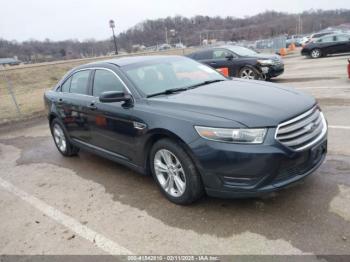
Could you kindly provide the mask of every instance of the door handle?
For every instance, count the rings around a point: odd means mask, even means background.
[[[218,63],[214,62],[210,62],[210,65],[216,65]]]
[[[95,103],[91,103],[91,104],[87,106],[90,110],[96,110],[97,109],[97,105],[96,107]]]

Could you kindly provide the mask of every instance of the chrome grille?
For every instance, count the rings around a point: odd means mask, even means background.
[[[276,139],[284,145],[297,151],[305,149],[316,143],[326,134],[327,130],[327,125],[324,117],[322,112],[315,106],[314,108],[290,120],[280,124],[277,128],[276,133]]]

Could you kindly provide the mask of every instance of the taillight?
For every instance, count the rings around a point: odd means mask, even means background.
[[[350,59],[348,59],[348,76],[350,80]]]

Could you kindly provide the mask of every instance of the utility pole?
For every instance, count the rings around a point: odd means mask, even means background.
[[[299,15],[297,19],[296,34],[297,35],[301,35],[303,31],[303,28],[301,15]]]
[[[112,30],[113,38],[115,49],[115,54],[118,55],[118,51],[116,39],[114,30],[115,26],[115,24],[114,20],[110,20],[109,23],[109,25]]]
[[[165,41],[167,45],[168,43],[168,30],[166,26],[165,28]]]

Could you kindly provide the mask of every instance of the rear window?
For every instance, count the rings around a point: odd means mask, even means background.
[[[315,34],[314,33],[313,38],[318,38],[329,34],[331,33],[318,33],[320,34]]]
[[[83,70],[85,71],[81,71],[74,74],[71,78],[70,93],[81,94],[86,94],[88,93],[87,90],[90,72],[90,70]]]
[[[344,41],[349,41],[350,39],[350,35],[340,35],[336,36],[337,41],[341,42]]]
[[[317,40],[317,42],[324,43],[332,42],[336,41],[336,37],[334,36],[326,36],[324,37],[323,37]]]
[[[195,52],[195,57],[193,57],[197,60],[203,60],[212,59],[213,55],[213,51],[211,50],[205,50],[207,51],[203,51],[196,53]]]

